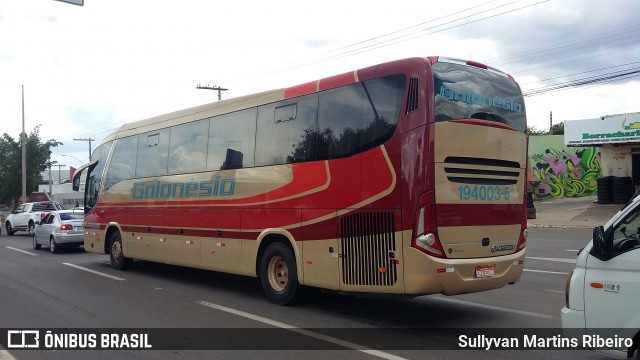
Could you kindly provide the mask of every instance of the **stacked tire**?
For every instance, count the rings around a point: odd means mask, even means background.
[[[536,217],[536,210],[534,205],[533,196],[533,192],[527,192],[526,197],[527,195],[527,219],[535,219]]]
[[[613,182],[614,176],[607,176],[597,179],[597,202],[600,204],[611,204],[613,201],[614,190],[613,187]]]
[[[613,196],[612,196],[614,204],[624,204],[628,202],[632,197],[634,193],[633,188],[633,183],[631,177],[614,177],[612,182],[613,192]]]

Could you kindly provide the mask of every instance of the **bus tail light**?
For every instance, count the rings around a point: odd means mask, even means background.
[[[516,252],[518,252],[524,249],[526,244],[526,240],[528,236],[527,221],[527,208],[526,203],[527,205],[526,193],[524,196],[523,208],[523,212],[521,218],[521,229],[519,239],[516,248]]]
[[[467,65],[477,67],[483,69],[488,69],[488,66],[484,64],[478,62],[472,61],[467,61],[466,63]]]
[[[422,196],[420,206],[416,214],[416,218],[414,224],[414,237],[412,246],[434,257],[444,258],[445,254],[441,244],[438,238],[437,232],[435,210],[434,193],[430,192]]]

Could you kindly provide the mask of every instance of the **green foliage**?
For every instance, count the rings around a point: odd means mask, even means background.
[[[538,130],[537,128],[533,127],[527,127],[526,134],[531,136],[548,135],[563,135],[564,133],[564,122],[560,122],[552,126],[552,130],[551,132],[547,130]]]
[[[18,201],[21,195],[22,189],[22,151],[20,137],[15,139],[5,133],[0,140],[0,203],[14,206]],[[53,139],[43,142],[42,141],[39,134],[39,125],[26,137],[26,172],[27,194],[37,190],[38,183],[42,181],[41,174],[47,167],[47,162],[50,160],[51,148],[56,147],[63,144]]]
[[[552,135],[560,135],[564,134],[564,122],[559,122],[561,123],[554,124],[552,127],[552,132],[551,130]]]

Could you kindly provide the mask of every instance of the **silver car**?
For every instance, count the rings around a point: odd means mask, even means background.
[[[48,213],[35,228],[33,238],[33,249],[40,249],[42,245],[49,246],[51,253],[57,253],[60,247],[76,247],[83,244],[84,234],[83,222],[84,218],[84,212],[77,210],[59,210]]]

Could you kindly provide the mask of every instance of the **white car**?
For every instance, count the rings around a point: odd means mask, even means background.
[[[49,246],[51,253],[57,253],[60,247],[76,247],[84,243],[84,229],[83,225],[84,217],[84,212],[77,210],[59,210],[48,213],[35,228],[33,238],[33,249],[40,249],[42,245]]]
[[[581,340],[583,346],[609,355],[624,359],[629,358],[640,359],[640,195],[627,205],[615,215],[603,226],[596,227],[593,232],[593,239],[578,255],[576,267],[568,277],[566,291],[566,305],[561,312],[562,325],[564,334]]]

